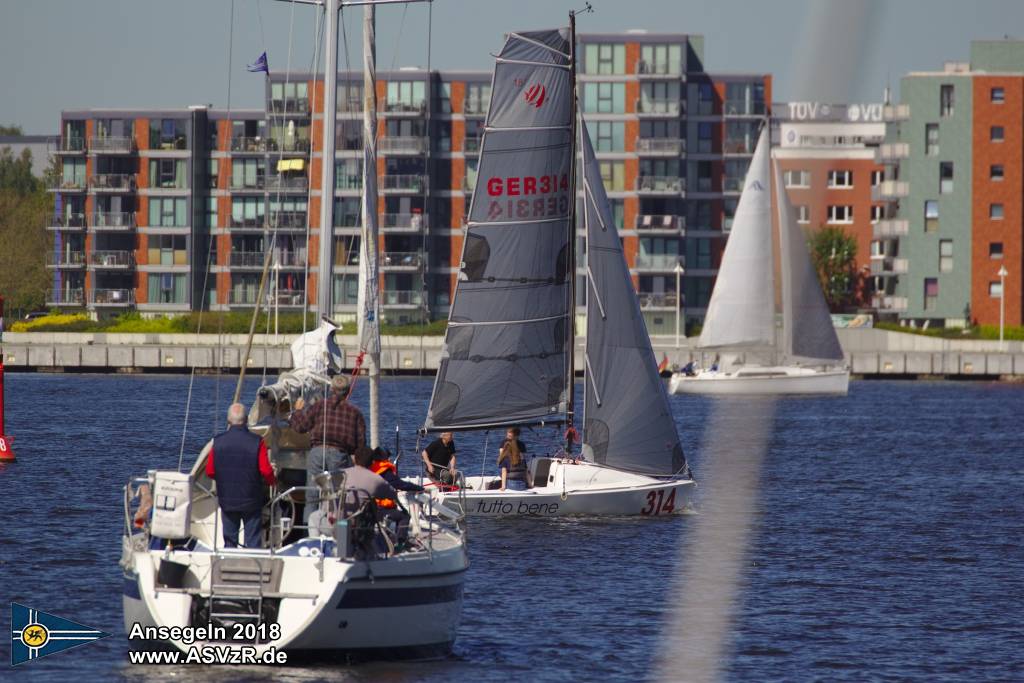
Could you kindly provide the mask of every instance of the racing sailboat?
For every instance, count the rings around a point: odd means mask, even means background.
[[[611,213],[589,136],[577,117],[575,95],[575,35],[572,15],[569,29],[511,33],[496,60],[490,105],[484,129],[476,187],[471,202],[460,270],[439,367],[424,427],[425,432],[501,429],[511,426],[568,425],[566,442],[553,453],[528,463],[534,486],[524,491],[494,489],[497,478],[482,475],[462,478],[452,490],[433,489],[440,502],[459,498],[467,514],[491,516],[538,515],[663,515],[684,510],[694,488]],[[572,453],[574,406],[576,198],[581,201],[586,237],[587,336],[584,355],[585,387],[582,453]],[[582,152],[582,174],[576,174],[577,152]]]
[[[719,351],[726,360],[718,367],[692,373],[675,372],[670,381],[671,393],[730,394],[847,394],[850,372],[843,362],[843,355],[803,233],[796,221],[779,170],[775,169],[774,187],[777,211],[778,244],[775,250],[771,206],[772,183],[769,133],[767,124],[761,133],[746,179],[698,344],[701,349]],[[776,250],[781,274],[781,336],[776,331],[775,256]]]

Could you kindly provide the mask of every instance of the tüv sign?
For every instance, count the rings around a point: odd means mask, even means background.
[[[784,105],[788,114],[788,119],[792,121],[877,122],[883,122],[883,103],[864,103],[834,104],[814,102],[789,102]],[[776,112],[784,109],[776,106]]]

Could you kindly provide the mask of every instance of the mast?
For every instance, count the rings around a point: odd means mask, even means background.
[[[574,11],[569,12],[569,42],[571,97],[570,108],[570,195],[568,227],[569,233],[569,279],[568,292],[569,300],[568,343],[567,404],[566,419],[567,423],[566,454],[571,453],[575,408],[574,403],[576,316],[576,217],[577,195],[576,187],[577,181],[577,137],[578,133],[577,110],[576,32],[576,20]]]
[[[320,316],[331,316],[333,312],[332,301],[333,288],[332,275],[335,168],[334,162],[335,150],[336,105],[338,70],[338,56],[337,45],[339,0],[323,0],[325,12],[325,39],[326,45],[324,71],[324,106],[322,127],[323,155],[321,182],[320,237],[319,246],[317,308]]]

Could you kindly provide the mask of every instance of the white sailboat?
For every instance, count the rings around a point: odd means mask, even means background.
[[[250,430],[263,436],[280,475],[264,509],[266,540],[262,548],[224,548],[216,489],[204,470],[212,442],[207,444],[189,471],[152,471],[125,486],[122,566],[124,574],[123,602],[125,631],[131,635],[137,627],[144,640],[130,640],[135,648],[229,653],[224,658],[245,655],[252,661],[281,663],[274,653],[285,652],[289,662],[362,658],[415,658],[441,656],[450,652],[461,616],[464,577],[468,564],[462,515],[424,494],[399,496],[410,515],[408,536],[379,520],[365,492],[346,487],[344,473],[325,473],[305,482],[306,454],[311,437],[290,431],[286,419],[296,398],[323,398],[332,373],[343,371],[342,354],[334,339],[336,326],[326,318],[320,327],[300,337],[292,346],[295,368],[261,390],[250,414]],[[377,311],[375,155],[374,7],[365,8],[364,36],[366,87],[363,248],[360,283],[360,351],[368,357],[371,388],[370,430],[375,441],[379,422],[374,372],[380,343]],[[338,0],[326,0],[325,112],[335,112]],[[133,501],[141,488],[153,492],[152,520],[140,529],[133,528]],[[321,311],[330,309],[331,249],[321,249]],[[302,502],[314,497],[321,500],[306,530],[302,523]],[[333,150],[334,119],[324,116],[324,149]],[[321,222],[322,239],[330,244],[332,219],[329,207]],[[325,174],[333,174],[333,163],[324,163]],[[323,187],[334,187],[329,175]]]
[[[692,374],[675,372],[669,382],[671,393],[728,394],[847,394],[849,373],[802,231],[796,222],[778,167],[774,179],[777,213],[779,271],[781,275],[781,335],[776,333],[775,264],[771,204],[771,165],[768,126],[764,126],[746,178],[698,344],[701,349],[719,352],[723,359],[710,369],[701,369]]]
[[[497,477],[465,476],[454,491],[433,490],[439,502],[459,502],[467,514],[491,516],[661,515],[684,511],[694,489],[614,223],[589,137],[577,120],[575,100],[574,20],[569,29],[511,33],[496,61],[491,100],[483,136],[477,182],[470,209],[459,276],[439,368],[424,429],[429,432],[499,429],[514,425],[572,425],[574,415],[575,221],[577,189],[575,162],[578,149],[582,151],[582,203],[586,232],[587,334],[585,355],[585,411],[582,455],[570,455],[572,439],[549,456],[535,458],[528,464],[534,487],[521,491],[494,489]]]

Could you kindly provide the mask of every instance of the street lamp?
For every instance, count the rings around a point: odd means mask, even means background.
[[[682,265],[677,261],[674,271],[676,278],[676,303],[675,334],[675,347],[678,349],[680,345],[680,322],[682,306],[681,305],[681,277],[685,271]]]
[[[1000,279],[1000,312],[999,335],[1000,348],[1003,349],[1004,337],[1005,307],[1005,279],[1008,274],[1008,272],[1004,265],[1002,265],[997,273]]]

